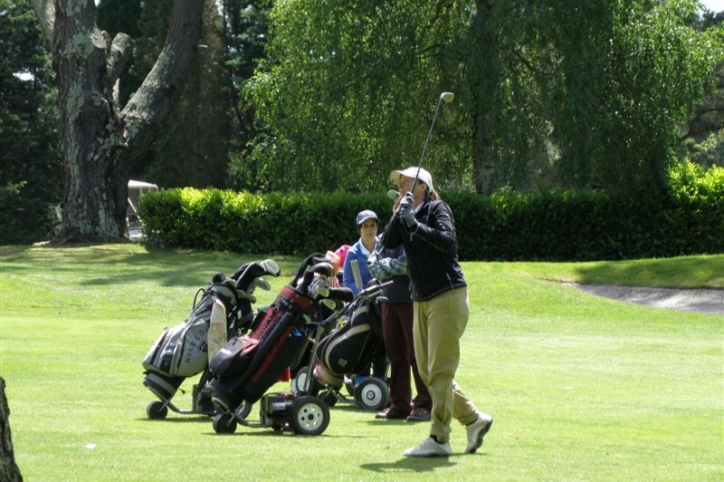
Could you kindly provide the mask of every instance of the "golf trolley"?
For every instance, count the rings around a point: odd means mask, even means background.
[[[355,376],[362,366],[371,360],[374,348],[372,340],[377,337],[381,343],[381,328],[379,316],[379,304],[386,299],[380,295],[382,289],[392,281],[371,286],[357,294],[352,302],[339,309],[322,322],[324,337],[315,344],[311,375],[308,367],[300,368],[291,382],[292,393],[303,392],[315,394],[324,401],[327,406],[332,407],[338,403],[355,403],[364,410],[376,411],[385,408],[390,402],[389,388],[386,379],[370,376]],[[344,386],[347,395],[341,393]]]
[[[229,336],[233,337],[249,329],[255,318],[251,304],[257,301],[253,294],[256,288],[270,290],[270,284],[261,277],[267,275],[278,276],[281,270],[275,261],[269,259],[262,261],[242,264],[229,279],[222,273],[216,273],[207,287],[198,289],[195,295],[190,313],[185,321],[171,328],[165,328],[143,360],[144,374],[143,384],[159,399],[148,404],[146,412],[149,419],[165,419],[170,410],[181,415],[214,415],[214,408],[205,386],[211,378],[208,367],[209,352],[214,353],[214,334],[216,339],[216,345],[225,343]],[[192,390],[192,405],[190,409],[182,409],[172,401],[183,381],[199,373],[201,377]],[[263,308],[256,317],[263,315]]]
[[[306,258],[292,282],[283,288],[264,317],[249,334],[231,339],[211,360],[210,367],[213,377],[208,386],[217,413],[213,420],[213,429],[218,434],[233,434],[238,425],[257,428],[271,428],[275,431],[289,430],[300,435],[321,435],[328,427],[330,416],[327,405],[305,385],[295,393],[266,393],[269,387],[275,384],[286,369],[296,366],[304,356],[310,343],[316,344],[322,335],[322,324],[317,319],[316,313],[321,306],[332,307],[341,302],[352,299],[352,292],[347,288],[329,288],[328,277],[334,275],[332,265],[324,260],[322,255],[316,254]],[[253,403],[259,401],[259,422],[247,420]]]

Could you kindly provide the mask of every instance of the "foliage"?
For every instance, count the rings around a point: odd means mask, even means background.
[[[455,215],[459,257],[463,260],[607,260],[724,252],[724,169],[714,167],[705,172],[691,163],[671,170],[672,193],[644,198],[596,190],[543,190],[537,193],[524,194],[509,190],[500,191],[489,197],[481,197],[473,193],[455,192],[444,193],[443,197],[450,205]],[[282,194],[261,195],[218,190],[174,189],[145,195],[140,202],[140,211],[151,243],[167,246],[242,252],[267,252],[296,255],[333,248],[357,240],[352,221],[357,212],[363,209],[375,209],[384,225],[389,218],[389,200],[378,194],[354,195],[343,193]]]
[[[697,16],[695,0],[660,2],[645,0],[586,2],[563,0],[526,1],[444,0],[436,3],[317,0],[308,1],[228,0],[205,3],[203,46],[181,100],[149,153],[131,156],[130,176],[149,180],[164,186],[223,187],[256,192],[374,192],[391,169],[417,164],[440,91],[453,91],[456,101],[441,110],[425,160],[442,190],[491,193],[504,187],[527,193],[542,188],[591,188],[656,197],[666,188],[666,170],[676,155],[707,165],[722,164],[721,81],[724,52],[722,15]],[[24,82],[3,71],[0,99],[10,98],[19,84],[51,97],[30,101],[25,116],[38,114],[29,124],[15,126],[9,116],[0,123],[1,171],[19,169],[27,172],[0,179],[7,196],[25,181],[22,193],[50,207],[62,197],[54,144],[55,95],[46,65],[44,73]],[[103,0],[97,7],[97,24],[112,35],[123,31],[136,39],[135,57],[120,81],[120,108],[138,88],[160,54],[167,32],[173,1]],[[29,32],[25,21],[8,21],[24,2],[3,2],[11,6],[2,11],[3,63],[17,52],[8,46]],[[33,65],[42,48],[39,38],[23,47],[23,58]],[[37,159],[43,168],[31,170],[15,159]],[[129,150],[109,148],[97,156],[104,160]],[[105,198],[123,198],[120,187]],[[93,217],[106,220],[108,212]]]
[[[201,187],[222,187],[225,183],[230,136],[231,107],[228,83],[223,81],[229,76],[222,67],[224,46],[221,36],[221,24],[215,2],[204,2],[205,7],[199,52],[185,85],[179,101],[172,110],[152,151],[137,162],[132,169],[132,176],[146,180],[165,187],[190,186]],[[134,29],[137,33],[134,61],[122,81],[126,81],[128,89],[136,89],[151,70],[164,46],[174,0],[164,0],[155,2],[140,2],[135,16],[137,20]],[[114,12],[118,9],[127,9],[133,5],[119,0],[103,0],[107,4],[105,12]],[[115,17],[109,17],[110,25],[116,28],[129,27],[128,20],[120,21]]]
[[[223,187],[226,183],[229,144],[231,136],[231,102],[229,93],[228,72],[222,67],[224,46],[222,41],[220,20],[215,2],[207,1],[205,5],[204,18],[200,42],[203,46],[185,84],[182,96],[170,114],[153,152],[153,158],[144,170],[144,177],[154,183],[166,187],[190,186],[195,187]],[[163,38],[158,38],[158,44],[163,45]]]
[[[436,13],[436,6],[407,1],[390,4],[359,1],[351,3],[334,0],[319,0],[311,2],[276,2],[270,14],[272,36],[267,48],[271,61],[264,62],[247,88],[248,94],[257,106],[259,116],[271,130],[256,147],[255,158],[272,167],[271,190],[333,191],[337,189],[368,191],[379,185],[383,173],[417,161],[439,93],[436,62],[442,47],[456,29],[450,16]],[[430,148],[430,164],[436,158],[437,140]],[[438,125],[445,125],[446,117],[442,115]]]
[[[26,186],[26,181],[15,184],[9,183],[5,185],[0,185],[0,245],[19,244],[28,244],[49,239],[58,228],[59,220],[59,214],[57,210],[57,205],[47,202],[42,202],[38,196],[25,196]]]
[[[229,164],[225,186],[239,190],[262,191],[267,189],[269,177],[265,171],[265,165],[258,162],[254,153],[253,144],[260,145],[265,137],[266,129],[262,122],[257,119],[255,106],[246,95],[246,85],[261,61],[268,58],[266,47],[268,36],[268,12],[272,3],[268,0],[224,0],[220,2],[222,15],[225,59],[224,65],[228,72],[225,78],[229,79],[234,117],[233,135],[230,141]]]
[[[148,8],[150,4],[161,5],[165,2],[142,2],[142,0],[101,0],[97,6],[97,23],[100,29],[106,31],[113,37],[122,32],[133,38],[136,43],[136,53],[129,62],[128,67],[120,77],[119,98],[121,104],[125,104],[141,84],[146,72],[141,72],[136,66],[142,60],[148,35],[143,34],[142,29],[145,25],[143,19],[144,8]],[[169,17],[164,17],[164,21],[157,20],[155,24],[156,28],[166,29],[164,22]],[[170,14],[170,10],[166,14]]]
[[[701,250],[704,245],[712,246],[721,245],[724,231],[724,218],[720,215],[724,210],[724,167],[718,166],[712,166],[705,171],[700,165],[687,161],[676,166],[669,172],[669,181],[677,210],[671,214],[677,217],[684,226],[685,230],[696,244],[689,249],[696,250]]]
[[[698,253],[724,253],[724,169],[713,167],[706,171],[693,163],[677,165],[670,170],[670,188],[668,192],[641,198],[624,193],[589,190],[564,191],[547,190],[534,194],[523,194],[511,191],[500,192],[484,200],[467,194],[449,197],[456,215],[460,257],[465,259],[512,260],[563,260],[628,259],[646,257],[664,257]]]
[[[383,194],[369,194],[350,196],[341,192],[322,194],[273,193],[266,195],[233,192],[228,190],[183,188],[164,190],[144,195],[139,202],[139,211],[150,243],[173,247],[188,247],[246,253],[263,252],[299,255],[332,249],[344,244],[351,244],[359,238],[354,222],[356,214],[363,209],[373,209],[384,223],[388,219],[389,201]]]
[[[0,0],[0,244],[15,243],[30,243],[51,238],[57,226],[57,208],[62,199],[61,170],[56,148],[58,134],[56,105],[57,91],[53,86],[54,78],[47,55],[44,50],[40,32],[34,13],[26,1]]]
[[[524,190],[534,186],[593,187],[628,192],[632,189],[664,190],[666,170],[677,142],[676,128],[692,107],[711,87],[713,65],[722,61],[720,40],[710,31],[704,33],[691,27],[696,5],[693,0],[680,0],[660,6],[648,1],[574,3],[564,0],[540,2],[445,2],[423,7],[411,1],[392,4],[322,0],[311,2],[277,2],[270,11],[269,57],[243,89],[269,130],[259,134],[247,159],[254,173],[268,176],[263,190],[368,190],[379,184],[378,172],[415,163],[439,91],[454,90],[456,103],[442,113],[426,162],[433,174],[444,173],[450,186],[488,192],[502,185]],[[237,163],[235,175],[241,175],[242,161]]]

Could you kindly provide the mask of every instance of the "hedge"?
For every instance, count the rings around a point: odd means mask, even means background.
[[[670,172],[670,191],[642,199],[592,190],[567,191],[551,190],[528,194],[507,192],[485,197],[472,193],[446,192],[441,195],[451,206],[456,220],[459,256],[461,260],[494,260],[507,261],[540,260],[552,261],[609,260],[720,253],[724,252],[724,168],[714,166],[706,171],[690,162],[677,166]],[[145,195],[140,202],[139,211],[145,226],[147,242],[168,247],[190,248],[247,253],[302,255],[327,250],[355,242],[358,238],[354,221],[356,213],[364,209],[373,209],[385,224],[391,213],[391,203],[384,193],[365,194],[333,193],[276,193],[264,195],[213,189],[202,190],[184,188],[163,190]]]

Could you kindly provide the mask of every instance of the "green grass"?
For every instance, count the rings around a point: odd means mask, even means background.
[[[345,404],[332,407],[330,426],[322,436],[308,437],[242,427],[229,436],[215,435],[208,417],[170,414],[166,421],[147,420],[144,407],[155,398],[142,384],[142,359],[163,328],[180,323],[188,314],[195,289],[205,286],[217,270],[228,274],[252,256],[148,249],[130,243],[65,249],[0,247],[0,375],[6,380],[15,457],[26,481],[169,481],[242,480],[437,481],[442,478],[459,481],[721,481],[724,476],[724,377],[722,372],[724,331],[723,317],[656,309],[595,297],[554,281],[678,287],[724,287],[724,255],[609,263],[465,263],[463,267],[470,286],[471,318],[463,340],[458,382],[480,407],[496,418],[480,454],[463,457],[464,431],[454,424],[452,442],[455,455],[445,460],[410,460],[400,456],[403,450],[426,437],[428,425],[375,420],[373,414]],[[296,270],[299,259],[278,258],[284,275],[272,280],[272,292],[261,292],[257,306],[268,303]],[[190,407],[191,378],[183,386],[188,392],[174,399],[182,408]]]

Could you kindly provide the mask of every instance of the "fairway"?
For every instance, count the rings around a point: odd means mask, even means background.
[[[470,288],[471,318],[462,342],[462,358],[457,378],[465,392],[496,421],[477,455],[463,455],[465,430],[454,422],[451,442],[454,456],[444,459],[407,459],[401,453],[427,436],[428,424],[380,420],[348,403],[332,407],[330,426],[321,436],[307,437],[239,426],[234,435],[216,435],[208,417],[170,413],[165,421],[149,421],[144,410],[155,396],[143,386],[141,361],[164,327],[181,323],[190,310],[195,290],[206,285],[215,271],[230,273],[249,257],[217,253],[147,250],[137,244],[74,248],[3,248],[0,258],[0,374],[6,381],[15,458],[26,482],[83,481],[325,481],[703,481],[720,482],[724,477],[724,317],[644,307],[592,296],[553,280],[581,281],[582,264],[462,263]],[[268,304],[296,269],[298,259],[279,258],[283,276],[270,279],[272,292],[260,292],[257,307]],[[193,377],[182,386],[186,393],[173,399],[183,408],[189,408]],[[707,259],[713,273],[723,273],[724,255]],[[273,389],[286,391],[290,385],[280,383]]]

